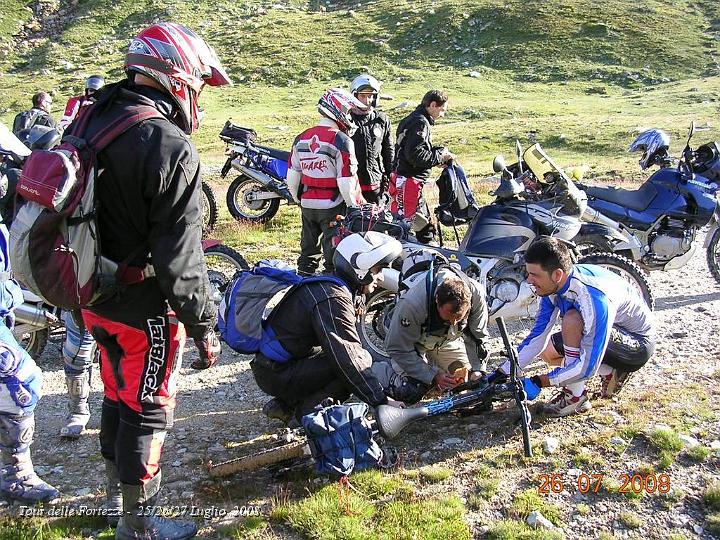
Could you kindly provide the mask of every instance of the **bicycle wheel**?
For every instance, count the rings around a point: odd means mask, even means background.
[[[304,440],[290,442],[278,447],[264,450],[243,457],[237,458],[211,466],[209,470],[210,477],[221,477],[244,471],[254,471],[267,466],[293,459],[301,458],[310,454],[310,450],[307,444]]]

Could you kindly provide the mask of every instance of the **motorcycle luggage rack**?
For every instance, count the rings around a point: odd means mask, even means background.
[[[228,120],[225,124],[220,133],[220,138],[226,142],[235,141],[243,143],[254,143],[257,139],[257,132],[251,128],[245,128],[234,124]]]

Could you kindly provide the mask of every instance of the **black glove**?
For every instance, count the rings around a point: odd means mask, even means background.
[[[217,336],[214,331],[209,331],[203,338],[194,340],[196,346],[199,354],[199,358],[191,363],[190,367],[197,370],[202,370],[210,368],[216,363],[220,356],[221,350],[221,344]]]

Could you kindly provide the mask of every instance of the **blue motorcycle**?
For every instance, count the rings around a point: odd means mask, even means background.
[[[237,126],[228,120],[220,133],[220,137],[227,145],[227,160],[221,171],[221,176],[225,178],[230,170],[234,169],[241,174],[228,187],[226,200],[229,211],[236,220],[254,223],[265,223],[277,213],[281,201],[285,201],[289,204],[296,204],[287,187],[285,180],[287,175],[289,152],[256,144],[257,135],[254,130]]]
[[[703,246],[706,251],[708,266],[715,279],[720,283],[720,204],[716,197],[720,182],[720,146],[718,142],[707,143],[694,150],[689,145],[695,130],[693,122],[686,145],[679,160],[669,155],[670,136],[662,130],[652,129],[640,134],[630,147],[630,151],[643,151],[640,166],[645,169],[657,164],[659,168],[636,191],[610,187],[582,187],[588,196],[588,207],[582,217],[585,222],[573,240],[583,252],[614,252],[634,260],[646,270],[670,270],[682,268],[693,255],[699,243],[697,231],[710,224]]]

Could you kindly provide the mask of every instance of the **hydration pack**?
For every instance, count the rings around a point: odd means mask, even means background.
[[[50,304],[69,310],[75,310],[102,302],[115,295],[120,285],[140,282],[148,276],[150,268],[130,268],[126,261],[119,264],[101,256],[95,194],[95,184],[99,176],[97,158],[98,153],[119,136],[138,123],[150,118],[164,118],[156,108],[148,105],[129,105],[117,117],[110,119],[88,137],[87,133],[93,106],[85,107],[64,136],[60,145],[49,150],[35,149],[25,161],[15,192],[23,201],[10,227],[11,249],[10,257],[14,273],[19,281]]]
[[[277,260],[263,260],[250,270],[244,270],[237,273],[227,288],[220,305],[218,323],[222,339],[235,351],[244,354],[262,353],[268,359],[282,363],[292,359],[291,355],[281,345],[269,322],[270,317],[283,300],[300,285],[315,282],[330,282],[346,287],[342,280],[333,276],[316,276],[304,277],[297,274],[296,270]]]
[[[12,130],[14,135],[19,136],[20,132],[33,126],[39,117],[41,110],[33,108],[19,113],[14,118]]]
[[[368,406],[364,403],[354,403],[345,405],[333,405],[303,416],[302,422],[315,463],[315,471],[320,474],[331,474],[346,476],[356,471],[377,467],[382,457],[382,451],[374,440],[370,423],[366,417]]]

